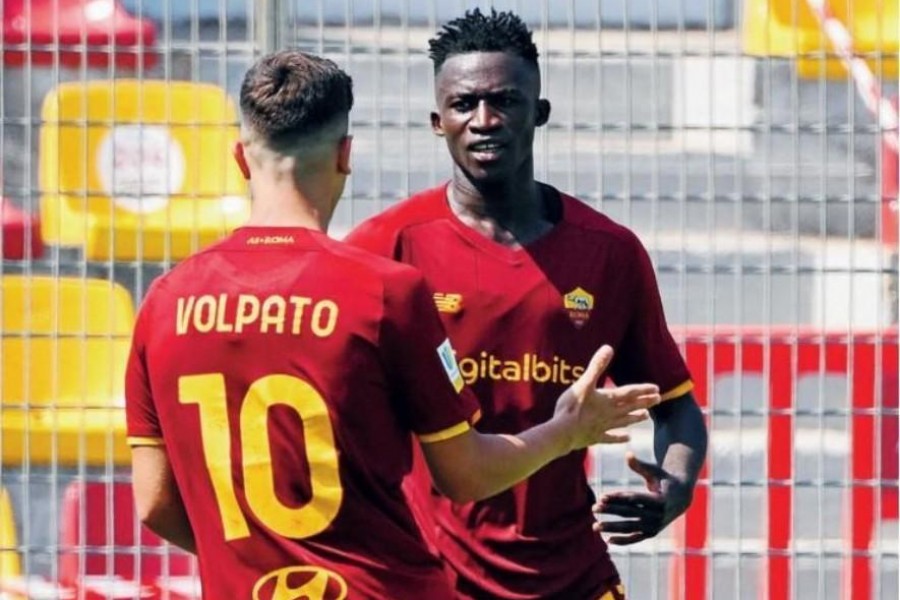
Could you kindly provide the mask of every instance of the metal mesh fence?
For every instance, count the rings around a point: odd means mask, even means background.
[[[450,176],[450,158],[428,123],[434,100],[427,41],[442,23],[476,6],[516,11],[534,30],[551,118],[536,137],[536,175],[635,230],[653,256],[669,323],[684,348],[711,431],[710,458],[690,513],[658,538],[613,554],[631,598],[894,598],[898,595],[897,486],[897,313],[896,148],[891,148],[889,99],[897,97],[897,1],[748,0],[423,2],[372,0],[126,2],[114,7],[135,17],[131,37],[110,19],[75,19],[91,2],[6,0],[3,5],[0,125],[4,234],[0,376],[3,382],[0,483],[9,495],[13,527],[6,523],[0,498],[0,576],[10,582],[14,571],[39,583],[92,574],[94,555],[108,572],[119,572],[116,553],[169,556],[149,542],[137,549],[138,524],[119,522],[116,512],[131,510],[115,494],[128,477],[121,419],[120,345],[127,345],[129,309],[117,305],[119,285],[135,307],[151,281],[185,254],[232,227],[245,212],[240,184],[230,185],[226,156],[201,154],[212,170],[199,166],[200,138],[231,135],[237,116],[222,103],[200,104],[199,93],[117,96],[133,78],[144,89],[181,82],[212,84],[234,102],[243,73],[254,57],[270,46],[292,45],[331,57],[355,78],[353,173],[331,228],[335,238],[383,208]],[[625,466],[621,450],[605,448],[592,454],[591,479],[597,491],[642,486]],[[867,58],[874,80],[863,86],[838,59],[835,33],[814,16],[823,6],[850,31],[854,56]],[[134,560],[123,579],[137,578],[144,567],[175,578],[192,570],[167,558],[159,565]],[[644,458],[652,455],[652,431],[637,433],[630,447]],[[20,254],[5,249],[18,236],[19,213],[41,219],[40,227],[21,226]],[[113,153],[133,159],[103,163],[103,135],[114,140]],[[67,146],[64,136],[96,126],[115,133],[83,135]],[[64,111],[64,84],[75,85],[72,110]],[[135,139],[128,127],[150,119]],[[93,497],[84,484],[100,484],[101,496]],[[44,37],[73,28],[73,38]],[[107,167],[109,183],[90,174]],[[101,82],[99,92],[84,91],[89,81]],[[884,100],[873,115],[871,94]],[[97,528],[99,545],[84,540]],[[88,309],[105,306],[98,321]]]

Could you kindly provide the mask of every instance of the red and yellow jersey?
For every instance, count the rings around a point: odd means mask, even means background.
[[[451,592],[439,562],[428,552],[402,493],[401,482],[411,467],[412,431],[427,443],[464,432],[478,407],[463,381],[423,278],[413,269],[333,241],[323,234],[299,228],[242,228],[222,242],[190,258],[153,284],[139,313],[127,374],[126,397],[129,443],[165,445],[196,538],[204,598],[262,600],[291,597],[314,600],[447,598]]]
[[[610,344],[616,352],[609,373],[617,384],[648,382],[658,384],[667,399],[691,390],[690,374],[668,330],[653,269],[648,255],[635,234],[573,198],[560,194],[561,218],[552,230],[533,243],[516,250],[491,241],[456,219],[446,202],[446,185],[415,195],[362,224],[347,238],[350,243],[414,266],[423,272],[456,351],[461,375],[483,404],[478,429],[487,432],[518,433],[551,417],[557,396],[582,373],[593,352],[602,344]],[[458,506],[435,494],[410,491],[411,502],[430,505],[414,507],[428,534],[429,511],[437,522],[433,542],[460,579],[459,589],[476,589],[474,596],[508,599],[555,598],[586,598],[615,572],[604,542],[592,529],[594,497],[586,479],[583,450],[558,459],[509,491],[486,500]]]

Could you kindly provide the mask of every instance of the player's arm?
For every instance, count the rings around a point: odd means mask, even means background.
[[[678,494],[682,507],[678,515],[688,507],[707,452],[708,435],[703,416],[692,394],[688,393],[661,403],[650,410],[654,425],[654,449],[657,462],[678,488]]]
[[[551,461],[574,451],[596,443],[621,443],[628,440],[627,434],[610,431],[637,423],[647,418],[646,410],[660,401],[657,386],[647,384],[633,385],[612,389],[596,389],[597,382],[612,358],[612,349],[605,345],[594,356],[585,372],[558,400],[554,416],[547,421],[517,435],[482,434],[470,428],[450,438],[437,441],[422,438],[422,448],[436,486],[454,502],[461,503],[483,499],[503,491],[528,477]]]
[[[174,477],[165,447],[161,428],[150,385],[147,358],[147,337],[152,328],[152,299],[156,296],[156,281],[149,290],[136,320],[125,377],[125,407],[128,435],[128,442],[132,449],[132,464],[133,490],[137,512],[141,521],[149,528],[168,541],[190,552],[196,552],[194,538]]]
[[[618,355],[620,360],[610,368],[614,379],[620,381],[646,381],[669,382],[670,387],[663,387],[663,401],[651,410],[654,427],[654,451],[656,462],[644,462],[629,452],[626,459],[628,466],[645,480],[647,490],[621,491],[605,494],[595,508],[597,512],[622,518],[615,521],[602,520],[594,527],[599,531],[614,534],[608,541],[614,544],[631,544],[655,536],[689,507],[693,497],[693,491],[707,452],[708,436],[704,418],[690,390],[692,386],[689,373],[677,345],[668,331],[658,287],[649,257],[635,237],[634,256],[636,261],[635,268],[629,271],[635,276],[633,314],[628,333]]]
[[[647,491],[619,491],[603,495],[594,512],[622,517],[622,520],[611,521],[603,520],[596,524],[597,531],[614,534],[608,541],[613,544],[628,545],[653,537],[684,512],[691,504],[694,489],[706,455],[708,436],[703,416],[692,395],[690,391],[680,397],[665,401],[650,410],[654,425],[654,452],[657,463],[642,461],[631,453],[627,455],[628,466],[643,477],[647,486]]]
[[[142,523],[159,536],[173,544],[191,553],[196,553],[195,539],[172,470],[164,445],[156,446],[132,446],[132,470],[134,498],[138,515]]]

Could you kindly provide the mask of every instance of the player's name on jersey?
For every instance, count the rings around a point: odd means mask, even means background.
[[[471,385],[479,380],[487,379],[495,381],[530,382],[545,383],[549,382],[569,385],[575,382],[584,372],[584,366],[572,364],[557,355],[547,360],[533,353],[527,353],[516,359],[503,359],[483,351],[476,357],[463,357],[458,360],[459,369],[466,384]]]
[[[331,299],[315,299],[303,296],[272,295],[261,297],[251,294],[230,295],[223,293],[216,295],[210,294],[177,298],[176,331],[178,335],[193,333],[236,333],[253,332],[277,334],[303,335],[308,332],[319,338],[330,336],[335,330],[339,315],[339,306]]]

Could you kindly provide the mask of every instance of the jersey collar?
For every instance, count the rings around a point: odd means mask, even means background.
[[[471,245],[499,259],[513,263],[521,263],[530,260],[530,256],[538,252],[545,246],[563,234],[568,224],[568,214],[566,196],[559,191],[560,205],[560,217],[555,226],[542,236],[528,244],[513,248],[494,241],[482,235],[461,221],[450,207],[448,197],[450,181],[437,189],[435,201],[439,203],[443,217],[448,221],[455,232]]]

